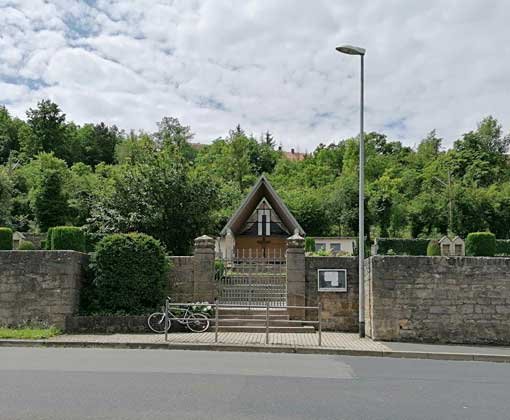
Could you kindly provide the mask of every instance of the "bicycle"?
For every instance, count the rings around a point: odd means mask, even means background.
[[[169,308],[166,329],[165,328],[165,315],[164,310],[161,312],[156,312],[150,315],[147,322],[150,329],[156,333],[164,333],[170,329],[172,321],[172,319],[178,322],[179,324],[184,325],[192,332],[204,332],[209,328],[210,324],[209,318],[204,314],[200,313],[196,313],[191,310],[191,305],[187,305],[184,314],[180,316],[176,316]],[[180,307],[178,311],[181,311]]]

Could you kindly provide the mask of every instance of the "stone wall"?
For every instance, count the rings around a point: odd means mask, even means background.
[[[42,322],[64,329],[66,316],[74,313],[78,310],[79,298],[79,291],[84,274],[84,268],[87,263],[88,255],[73,251],[0,251],[0,325],[15,326],[27,322]]]
[[[148,326],[148,315],[107,315],[103,316],[68,316],[66,320],[66,333],[104,334],[127,333],[153,333]],[[186,327],[173,320],[171,324],[170,332],[178,332],[187,331]]]
[[[368,260],[365,279],[366,319],[366,334],[374,339],[381,340],[484,344],[510,344],[510,259],[506,258],[373,256]]]
[[[322,312],[323,328],[326,330],[345,331],[349,332],[358,330],[358,294],[359,289],[358,284],[358,257],[317,257],[305,256],[306,268],[306,306],[315,306],[320,302],[322,305]],[[347,269],[347,292],[318,292],[318,269]],[[317,319],[315,311],[307,310],[307,319],[313,320]]]
[[[105,334],[122,333],[150,333],[151,331],[148,326],[147,321],[148,317],[147,315],[133,316],[126,315],[118,316],[113,315],[107,316],[71,316],[66,317],[66,332],[69,333]]]
[[[183,302],[190,302],[194,300],[194,283],[193,256],[172,256],[170,258],[172,266],[168,275],[169,282],[168,287],[168,295],[171,296],[174,301]]]
[[[191,302],[204,301],[213,302],[216,296],[217,291],[216,284],[214,280],[215,266],[214,240],[206,235],[195,239],[194,256],[174,256],[170,257],[172,265],[168,277],[168,293],[174,302]]]

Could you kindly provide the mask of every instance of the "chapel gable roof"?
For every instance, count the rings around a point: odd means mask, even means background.
[[[277,214],[287,229],[292,233],[298,233],[304,235],[304,231],[270,183],[263,174],[257,181],[250,192],[222,230],[220,235],[225,236],[230,229],[234,234],[239,233],[244,223],[256,209],[260,201],[265,198],[271,207]]]

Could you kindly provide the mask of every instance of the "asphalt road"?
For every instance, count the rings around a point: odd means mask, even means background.
[[[152,350],[0,348],[0,420],[33,419],[57,420],[90,419],[202,419],[240,420],[245,419],[379,419],[404,420],[425,419],[506,419],[510,419],[510,364],[309,355]]]

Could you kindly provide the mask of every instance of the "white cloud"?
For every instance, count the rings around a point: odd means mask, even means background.
[[[43,97],[49,97],[58,102],[70,118],[80,123],[103,120],[126,129],[154,130],[156,121],[166,115],[178,117],[193,128],[199,141],[208,141],[225,134],[238,123],[256,135],[268,129],[287,147],[310,151],[319,143],[355,135],[358,127],[359,58],[339,55],[333,49],[338,43],[347,42],[366,46],[366,130],[380,130],[413,146],[434,127],[449,145],[462,133],[471,129],[486,115],[493,114],[509,129],[508,87],[510,83],[510,4],[504,0],[491,2],[491,7],[478,0],[413,2],[403,0],[346,2],[291,0],[204,1],[100,0],[95,2],[71,1],[0,1],[0,83],[0,99],[15,113],[23,116],[24,110]]]

